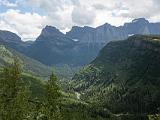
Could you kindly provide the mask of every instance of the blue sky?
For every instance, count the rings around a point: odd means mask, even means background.
[[[24,40],[34,40],[40,33],[43,28],[47,25],[51,25],[56,27],[63,32],[70,30],[74,25],[82,26],[86,26],[86,25],[94,27],[101,25],[105,23],[109,23],[116,26],[122,25],[126,22],[130,22],[132,19],[144,17],[145,18],[152,22],[156,22],[160,21],[160,0],[0,0],[0,29],[4,30],[8,30],[14,32],[20,36]]]

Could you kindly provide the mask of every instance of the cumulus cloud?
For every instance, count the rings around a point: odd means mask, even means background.
[[[71,14],[74,6],[78,6],[80,4],[78,0],[28,0],[27,2],[30,6],[34,8],[35,6],[39,8],[43,11],[43,15],[44,13],[47,17],[48,21],[46,24],[55,26],[62,30],[69,28],[72,26],[72,21]]]
[[[73,22],[79,25],[90,25],[94,22],[96,14],[95,13],[93,10],[91,10],[84,6],[77,6],[79,7],[75,7],[73,10],[72,14],[72,18]]]
[[[46,25],[50,25],[54,26],[58,28],[64,32],[70,29],[72,26],[77,25],[83,26],[88,25],[95,27],[105,23],[109,23],[113,25],[119,26],[124,24],[124,22],[128,22],[135,18],[144,17],[154,22],[160,21],[160,0],[14,0],[15,2],[8,0],[0,0],[0,6],[6,7],[6,11],[3,10],[3,14],[0,10],[0,28],[7,29],[16,32],[24,38],[36,38],[40,33],[42,28]]]
[[[102,4],[101,4],[94,4],[93,7],[94,8],[98,10],[104,10],[108,8],[104,5]]]
[[[125,8],[128,8],[127,12],[123,13],[119,13],[119,17],[120,16],[127,18],[128,17],[133,18],[144,17],[150,19],[150,18],[159,14],[160,14],[159,12],[160,8],[160,1],[158,0],[130,0],[132,1],[123,2],[123,5],[127,7]]]
[[[35,38],[36,35],[37,37],[40,32],[46,21],[46,17],[45,16],[41,16],[36,13],[22,13],[18,10],[8,10],[7,12],[3,13],[0,14],[0,25],[1,29],[5,30],[9,30],[16,33],[22,37],[22,39],[27,39],[31,38],[31,39]]]

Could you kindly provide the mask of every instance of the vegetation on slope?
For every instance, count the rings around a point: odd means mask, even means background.
[[[5,67],[1,70],[0,77],[0,119],[5,120],[60,120],[105,120],[103,119],[112,120],[116,120],[117,118],[108,111],[102,109],[104,108],[98,108],[94,109],[93,107],[86,103],[78,99],[77,98],[73,93],[65,93],[60,90],[57,84],[57,77],[53,74],[52,74],[47,82],[41,82],[40,80],[33,76],[25,73],[22,74],[22,70],[20,69],[20,65],[17,61],[19,60],[17,58],[14,63],[7,67]]]
[[[159,113],[160,111],[160,61],[159,63],[160,57],[160,37],[156,36],[147,36],[135,35],[123,41],[111,42],[104,47],[101,51],[97,58],[88,66],[83,69],[78,73],[74,76],[72,85],[73,85],[75,90],[81,92],[83,100],[91,101],[95,104],[99,104],[117,114],[123,113],[124,114],[128,113],[133,114],[142,114],[142,115]]]
[[[51,68],[48,67],[44,65],[37,61],[27,57],[20,53],[19,53],[16,51],[12,49],[8,48],[7,49],[4,45],[0,44],[0,67],[5,67],[3,66],[9,65],[14,61],[14,57],[16,56],[20,59],[20,63],[22,66],[24,71],[28,73],[31,73],[35,75],[48,76],[51,72]]]
[[[69,86],[61,84],[61,87],[66,87],[63,92],[57,84],[57,78],[53,73],[50,77],[48,81],[43,82],[36,77],[33,77],[33,72],[40,75],[42,71],[38,71],[32,67],[39,65],[36,67],[41,68],[40,64],[27,58],[13,50],[5,48],[2,44],[0,47],[0,64],[2,68],[0,70],[0,119],[7,120],[36,120],[34,119],[41,120],[139,120],[137,119],[146,120],[159,120],[160,101],[160,66],[159,62],[160,56],[160,37],[156,36],[132,36],[128,40],[113,42],[109,43],[100,53],[98,57],[88,66],[84,68],[74,76],[73,80]],[[20,68],[20,65],[25,69],[23,74]],[[15,54],[19,59],[14,59]],[[44,69],[49,70],[44,65]],[[67,90],[70,93],[66,93]],[[19,60],[20,64],[17,62]],[[45,76],[47,75],[45,71]]]

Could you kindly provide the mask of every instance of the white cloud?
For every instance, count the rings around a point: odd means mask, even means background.
[[[57,27],[63,31],[66,29],[70,28],[72,25],[72,20],[71,16],[72,12],[74,6],[79,5],[79,1],[77,0],[28,0],[28,2],[27,2],[30,7],[35,8],[35,6],[41,9],[47,18],[48,22],[45,24],[51,25]]]
[[[79,7],[76,6],[73,10],[72,14],[72,18],[73,22],[77,24],[78,25],[89,25],[93,24],[93,23],[95,19],[96,15],[94,11],[95,10],[90,9],[85,6],[77,6]]]
[[[97,3],[98,4],[94,4],[93,7],[94,8],[97,10],[103,10],[108,9],[105,5]]]
[[[7,12],[3,13],[0,14],[0,28],[4,30],[9,30],[16,33],[22,37],[22,39],[35,38],[37,36],[38,36],[45,24],[43,24],[47,21],[45,16],[41,16],[36,13],[24,13],[24,14],[22,13],[18,10],[8,10]]]
[[[127,12],[123,13],[120,13],[120,15],[118,11],[118,15],[126,18],[133,18],[131,19],[135,18],[142,17],[149,19],[153,17],[154,16],[160,15],[159,11],[160,9],[160,1],[158,0],[129,0],[131,1],[123,2],[122,1],[123,7],[124,5],[127,9]]]
[[[64,32],[64,31],[69,30],[72,26],[77,25],[82,25],[80,26],[89,25],[95,27],[100,25],[106,23],[106,22],[117,26],[121,25],[125,22],[128,22],[135,18],[144,17],[150,20],[155,22],[160,21],[160,0],[18,0],[14,3],[9,2],[9,0],[0,0],[0,5],[8,6],[9,8],[15,6],[17,10],[8,10],[4,13],[0,13],[0,27],[4,29],[11,30],[17,33],[23,37],[24,38],[36,38],[37,36],[45,25],[50,25],[55,26]],[[22,13],[21,10],[22,7],[25,7],[32,8],[32,11],[29,11]],[[41,11],[37,13],[36,14],[37,11]]]
[[[12,3],[7,0],[0,0],[0,6],[13,7],[17,7],[17,4],[16,3]]]

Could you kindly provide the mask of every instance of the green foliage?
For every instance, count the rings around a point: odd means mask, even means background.
[[[126,40],[122,41],[112,42],[106,45],[101,51],[97,58],[88,66],[87,70],[85,69],[80,72],[74,76],[72,84],[73,84],[75,90],[77,90],[81,93],[83,93],[82,98],[83,99],[94,103],[99,104],[115,113],[131,113],[135,114],[139,113],[144,114],[142,113],[152,114],[159,113],[160,101],[160,72],[159,74],[160,68],[159,60],[160,58],[160,37],[154,36],[134,36]],[[95,70],[98,69],[98,71]],[[97,77],[96,75],[97,72]]]
[[[47,81],[46,88],[46,95],[45,108],[44,108],[46,112],[46,116],[45,114],[47,120],[61,120],[62,118],[60,113],[59,104],[59,100],[61,95],[60,92],[59,88],[57,84],[57,78],[52,72],[52,75],[51,75],[49,80]]]
[[[14,62],[12,65],[12,66],[5,68],[4,67],[3,76],[0,80],[0,119],[5,120],[22,120],[27,118],[30,113],[29,109],[30,107],[28,100],[30,96],[28,88],[23,85],[23,82],[21,78],[21,69],[17,58],[15,58]]]
[[[42,82],[38,79],[27,73],[22,73],[22,70],[19,63],[19,59],[17,58],[16,57],[13,64],[0,70],[0,77],[0,119],[5,120],[83,120],[105,120],[103,119],[112,120],[116,120],[116,117],[109,112],[108,111],[104,111],[103,108],[97,109],[91,105],[82,101],[76,97],[76,96],[73,90],[72,93],[66,93],[62,92],[57,84],[58,82],[58,78],[53,74],[52,74],[47,82]]]
[[[21,72],[20,65],[17,58],[16,58],[11,66],[4,68],[3,73],[1,73],[0,86],[0,119],[5,120],[34,120],[32,119],[42,120],[46,119],[47,120],[59,120],[61,119],[60,110],[58,104],[58,99],[60,98],[60,94],[58,85],[56,83],[57,78],[53,73],[50,77],[46,85],[43,86],[43,94],[41,94],[44,98],[46,95],[46,99],[36,98],[34,97],[40,97],[36,95],[38,94],[33,94],[31,98],[31,92],[29,91],[29,87],[33,92],[34,90],[32,89],[38,89],[34,86],[35,88],[32,87],[32,85],[27,87],[28,84],[29,86],[28,80],[27,82],[21,74]],[[34,81],[34,85],[39,84]],[[33,84],[33,80],[32,83],[30,84]],[[39,92],[41,91],[36,91]]]
[[[78,72],[78,70],[82,67],[73,66],[65,64],[64,65],[60,65],[54,66],[55,71],[54,71],[56,74],[60,79],[69,80],[73,77],[76,72]]]
[[[149,120],[160,120],[160,114],[155,114],[157,115],[149,115]]]
[[[0,67],[5,67],[7,65],[11,65],[14,61],[14,56],[17,56],[19,60],[19,63],[24,71],[28,73],[36,75],[41,77],[45,77],[49,75],[51,73],[51,69],[48,67],[44,65],[37,61],[27,57],[24,55],[12,49],[10,49],[1,44],[0,45]]]
[[[57,100],[60,96],[59,88],[57,84],[57,78],[52,72],[52,76],[51,74],[49,81],[48,79],[46,87],[47,91],[47,96],[46,96],[49,103],[49,104],[53,104],[57,103]]]

